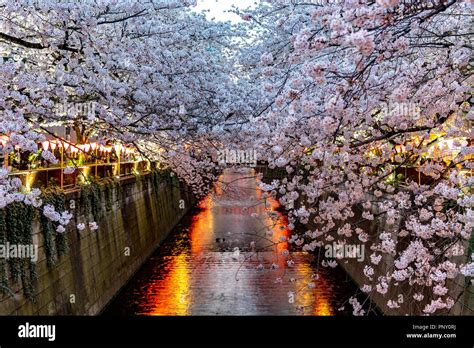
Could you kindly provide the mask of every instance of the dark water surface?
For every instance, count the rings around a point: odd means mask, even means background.
[[[289,236],[286,216],[278,211],[278,202],[274,200],[263,201],[253,172],[244,173],[227,170],[221,177],[213,192],[185,217],[165,241],[110,304],[103,314],[132,316],[137,315],[315,315],[322,316],[351,314],[347,301],[358,289],[339,267],[334,269],[321,267],[316,270],[314,257],[302,252],[292,252],[287,256],[282,252],[288,248],[288,243],[280,240]],[[287,267],[287,259],[294,259],[294,267]],[[277,218],[270,218],[266,212],[271,209]],[[345,310],[337,310],[345,303]],[[289,297],[289,291],[295,295]]]

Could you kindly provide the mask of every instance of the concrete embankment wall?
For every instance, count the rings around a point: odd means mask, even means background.
[[[383,256],[379,264],[375,265],[370,262],[370,256],[373,252],[370,247],[376,242],[380,241],[379,237],[382,232],[386,232],[390,233],[392,239],[396,241],[401,245],[407,245],[411,240],[411,236],[403,237],[399,237],[397,233],[402,227],[399,221],[392,225],[387,224],[386,220],[382,219],[379,223],[367,223],[361,227],[369,234],[369,241],[365,246],[364,260],[362,262],[355,259],[345,259],[339,260],[339,264],[351,277],[360,288],[365,284],[374,285],[363,273],[365,265],[371,265],[374,270],[373,280],[391,273],[395,270],[395,256],[386,254],[376,253]],[[385,315],[424,315],[423,309],[426,305],[439,296],[433,296],[432,289],[425,287],[423,288],[411,286],[405,282],[400,282],[392,281],[386,294],[382,294],[376,291],[370,292],[370,298]],[[456,303],[450,310],[438,311],[436,315],[474,315],[472,308],[473,292],[473,286],[466,284],[466,279],[461,273],[456,278],[447,280],[446,284],[449,295]],[[466,259],[465,255],[464,256],[451,257],[450,261],[458,263],[464,263]],[[347,239],[347,244],[360,245],[361,243],[356,236]],[[398,304],[399,308],[390,308],[387,304],[388,300],[395,300]],[[419,302],[413,299],[414,293],[421,293],[425,298]],[[358,212],[352,222],[359,221],[361,218]],[[372,213],[377,214],[377,210],[373,208]],[[360,208],[355,210],[359,212],[363,210],[361,206]]]
[[[57,236],[47,242],[38,213],[33,220],[32,233],[32,243],[39,245],[39,257],[35,267],[34,288],[32,296],[25,296],[24,276],[16,281],[9,279],[8,290],[0,293],[0,315],[97,315],[155,250],[192,205],[194,200],[191,193],[173,177],[168,174],[159,176],[150,174],[134,177],[123,178],[106,189],[99,189],[93,201],[94,209],[84,209],[84,189],[65,193],[66,208],[70,208],[72,199],[74,217],[65,233],[67,250],[62,253],[58,252],[59,248]],[[88,228],[78,232],[77,223],[97,220],[99,228],[96,232]],[[51,258],[51,248],[55,254],[52,262]]]
[[[365,244],[364,261],[359,261],[356,259],[344,259],[338,260],[339,265],[343,268],[359,287],[371,283],[364,274],[364,266],[370,264],[374,269],[373,280],[392,272],[395,266],[395,257],[390,255],[385,254],[378,265],[374,265],[370,262],[371,246],[374,242],[378,242],[380,233],[384,232],[390,232],[391,236],[394,240],[398,239],[397,233],[401,228],[400,222],[390,225],[383,220],[379,223],[366,223],[360,226],[369,236],[369,241]],[[370,292],[370,299],[385,315],[422,315],[424,306],[438,296],[433,298],[431,290],[427,288],[423,291],[415,291],[415,288],[410,286],[405,282],[398,285],[390,284],[387,294],[381,294],[375,291]],[[449,311],[437,312],[437,314],[450,315],[474,315],[474,285],[467,283],[466,277],[460,274],[454,279],[447,280],[447,285],[450,297],[454,299],[455,304]],[[271,170],[264,166],[258,166],[257,171],[263,174],[263,180],[267,182],[285,177],[286,173],[281,168],[277,169]],[[347,244],[359,245],[363,243],[355,236],[347,239]],[[424,300],[420,302],[414,301],[412,296],[416,292],[421,292],[424,296]],[[389,299],[396,300],[399,304],[399,308],[391,308],[386,304]],[[363,209],[360,207],[356,210],[356,216],[349,223],[362,220],[360,213]],[[465,263],[467,259],[466,256],[458,256],[457,259],[451,258],[451,261],[458,263]],[[411,241],[409,236],[400,241],[400,245],[406,245]],[[295,202],[296,207],[302,202]],[[305,228],[312,228],[311,223]],[[464,247],[468,248],[468,243],[466,242]],[[376,214],[377,210],[372,212]]]

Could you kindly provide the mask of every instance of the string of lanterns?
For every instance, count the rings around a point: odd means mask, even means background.
[[[43,150],[50,150],[53,152],[57,149],[64,148],[65,152],[69,150],[72,154],[75,154],[81,152],[85,153],[94,152],[97,150],[98,153],[104,154],[110,154],[114,149],[117,154],[121,153],[127,155],[136,153],[136,149],[132,147],[127,147],[122,144],[108,145],[104,145],[97,142],[93,142],[84,144],[72,144],[69,142],[56,140],[50,141],[46,140],[41,143]]]
[[[133,147],[129,147],[122,145],[124,144],[107,145],[100,144],[99,142],[94,142],[82,144],[72,144],[71,142],[58,140],[47,140],[40,143],[43,150],[49,150],[53,152],[57,149],[61,149],[62,147],[65,151],[69,151],[72,153],[85,152],[83,153],[95,152],[96,150],[100,153],[106,154],[108,153],[110,154],[114,149],[116,153],[131,154],[135,154],[137,150]],[[4,147],[8,144],[9,138],[4,135],[0,135],[0,144]],[[14,149],[19,150],[20,146],[16,145]]]
[[[64,159],[63,156],[67,152],[71,158],[75,158],[81,154],[95,157],[96,164],[100,157],[107,157],[107,162],[108,162],[111,154],[115,153],[120,164],[121,156],[137,155],[137,150],[133,147],[118,143],[106,145],[97,141],[81,144],[74,143],[61,139],[55,139],[53,140],[46,140],[39,143],[39,148],[45,151],[49,151],[53,153],[57,150],[61,152],[60,160],[62,168]],[[3,167],[9,167],[9,157],[6,152],[10,152],[7,147],[11,139],[6,135],[0,134],[0,155],[3,154]],[[14,147],[14,151],[18,151],[18,155],[21,150],[21,145],[17,144]]]

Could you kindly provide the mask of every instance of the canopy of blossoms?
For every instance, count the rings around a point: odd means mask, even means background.
[[[330,2],[324,5],[306,2],[273,1],[241,15],[260,35],[256,43],[244,49],[242,58],[251,69],[249,74],[261,102],[258,112],[249,117],[246,128],[257,141],[259,152],[271,167],[286,169],[287,177],[267,187],[290,211],[291,226],[303,225],[305,233],[294,234],[292,240],[308,252],[331,242],[343,244],[359,241],[366,244],[371,253],[364,271],[366,282],[361,291],[374,292],[384,295],[394,286],[409,289],[407,302],[429,314],[450,309],[458,299],[449,297],[447,284],[461,273],[472,276],[473,264],[469,262],[469,245],[474,225],[472,186],[474,119],[470,101],[472,81],[472,35],[468,22],[473,8],[460,1],[435,1],[431,2],[378,0]],[[376,273],[374,269],[386,257],[394,257],[394,266]],[[366,228],[369,224],[378,226],[381,231],[378,235],[369,235]],[[388,307],[399,307],[398,298],[386,298]],[[409,167],[415,167],[417,174],[410,177],[407,173]],[[363,314],[361,307],[355,302],[354,313]]]
[[[389,287],[410,286],[410,300],[427,315],[452,308],[458,299],[448,296],[449,281],[474,274],[469,247],[474,223],[472,187],[474,118],[471,108],[472,64],[471,4],[467,1],[400,1],[394,0],[300,1],[262,1],[256,8],[240,13],[244,22],[237,25],[209,21],[191,11],[192,1],[117,1],[71,2],[11,0],[0,2],[0,115],[0,134],[8,137],[5,146],[7,152],[17,146],[34,153],[52,125],[67,124],[86,135],[107,134],[135,147],[145,157],[167,164],[198,193],[204,191],[216,173],[215,154],[224,147],[252,148],[269,167],[285,169],[285,178],[261,186],[289,210],[290,227],[298,231],[289,241],[310,252],[327,243],[364,243],[371,252],[364,270],[366,282],[361,291],[387,295]],[[42,208],[38,190],[28,191],[3,168],[0,173],[0,208],[18,200]],[[94,112],[84,115],[57,112],[59,104],[94,104]],[[63,226],[70,220],[68,212],[54,212],[49,207],[43,212]],[[373,271],[386,256],[394,258],[394,266],[381,272]],[[369,236],[367,224],[378,225],[382,232]],[[365,314],[359,304],[352,299],[355,314]],[[48,150],[41,152],[46,161],[56,160]],[[389,307],[398,307],[397,298],[386,298]]]

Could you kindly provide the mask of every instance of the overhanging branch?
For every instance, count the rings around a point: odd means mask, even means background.
[[[0,39],[14,44],[28,48],[36,49],[40,49],[40,50],[48,48],[50,46],[45,46],[39,43],[26,41],[26,40],[12,36],[11,35],[0,32]],[[59,49],[77,53],[80,50],[67,46],[66,44],[62,44],[57,46]]]

